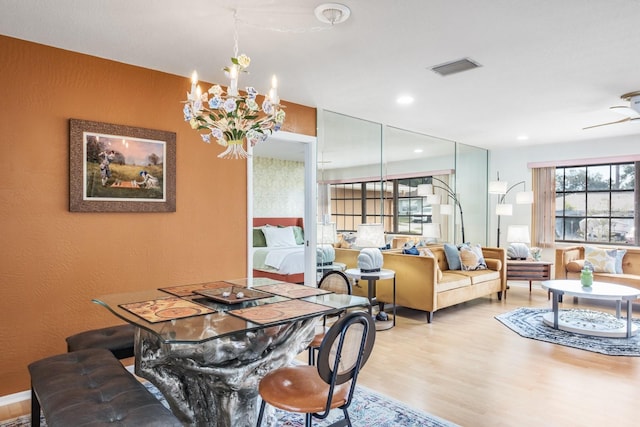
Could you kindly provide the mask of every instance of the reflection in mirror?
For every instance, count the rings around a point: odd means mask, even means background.
[[[456,162],[456,188],[461,200],[464,200],[466,241],[475,244],[487,245],[488,232],[488,201],[487,197],[488,191],[488,150],[460,143],[457,143]]]
[[[359,223],[383,222],[389,241],[397,234],[432,243],[471,241],[482,244],[486,243],[487,201],[485,188],[487,181],[487,151],[448,140],[367,121],[322,110],[319,114],[318,171],[318,206],[319,222],[336,222],[338,232],[355,232]],[[465,233],[462,226],[463,218]]]
[[[364,222],[371,223],[381,223],[383,214],[381,172],[382,125],[364,120],[324,110],[321,114],[322,129],[318,143],[318,170],[317,174],[318,184],[318,223],[336,222],[338,232],[355,232],[358,225]]]

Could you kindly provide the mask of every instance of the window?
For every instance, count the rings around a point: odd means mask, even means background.
[[[331,184],[331,208],[332,216],[339,231],[357,231],[357,225],[364,223],[376,223],[382,220],[386,233],[421,235],[423,224],[432,222],[432,206],[425,203],[425,198],[417,196],[417,185],[431,183],[431,177],[417,177],[384,181]]]
[[[566,167],[556,167],[556,192],[555,225],[556,241],[609,243],[618,244],[634,244],[635,240],[634,214],[635,196],[635,163],[622,163],[620,164],[610,164]]]

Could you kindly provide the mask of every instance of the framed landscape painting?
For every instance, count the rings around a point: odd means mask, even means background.
[[[171,132],[89,121],[74,119],[70,119],[70,212],[175,212],[176,208],[175,186],[176,180],[176,134]]]

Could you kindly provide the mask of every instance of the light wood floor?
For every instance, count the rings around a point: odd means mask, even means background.
[[[506,301],[498,301],[495,297],[479,299],[436,312],[432,324],[427,324],[425,313],[400,308],[396,328],[378,333],[373,354],[361,373],[359,384],[462,426],[536,426],[610,426],[623,427],[640,425],[640,357],[607,356],[520,337],[496,320],[494,316],[522,306],[549,307],[546,292],[535,285],[531,296],[527,287],[512,282]],[[30,411],[29,401],[0,408],[0,419],[8,419]],[[608,305],[599,305],[598,309],[613,311]],[[572,297],[563,306],[574,307]],[[586,300],[581,300],[580,307],[587,307]],[[640,314],[640,307],[634,305],[634,311]]]

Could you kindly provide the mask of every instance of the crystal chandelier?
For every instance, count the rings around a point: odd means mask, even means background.
[[[238,91],[238,78],[241,73],[246,71],[250,64],[250,58],[244,54],[238,55],[238,36],[236,19],[234,29],[234,55],[231,59],[231,65],[224,68],[225,74],[231,81],[226,90],[216,83],[203,94],[198,84],[197,72],[192,73],[191,88],[183,107],[184,118],[194,130],[201,131],[200,135],[205,143],[209,143],[213,140],[227,149],[217,157],[228,159],[243,159],[249,156],[244,147],[244,140],[253,147],[256,143],[264,141],[273,133],[280,129],[285,119],[285,113],[282,108],[277,92],[277,78],[273,76],[271,89],[265,96],[260,106],[257,98],[259,94],[254,87],[246,87],[244,95]]]

